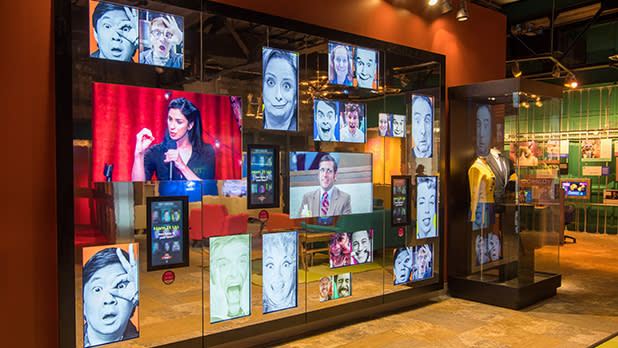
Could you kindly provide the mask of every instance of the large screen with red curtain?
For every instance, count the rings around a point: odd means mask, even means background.
[[[199,110],[202,130],[202,140],[211,155],[214,149],[214,156],[207,157],[208,162],[215,162],[214,180],[233,179],[240,179],[242,174],[241,121],[241,97],[213,95],[181,91],[149,88],[102,83],[93,83],[92,103],[93,107],[93,181],[106,181],[104,171],[105,165],[113,164],[112,181],[132,181],[132,172],[135,156],[137,134],[144,128],[150,129],[153,138],[151,147],[155,148],[155,144],[164,144],[168,121],[168,107],[171,101],[180,98],[186,98]],[[156,173],[152,180],[156,180]]]

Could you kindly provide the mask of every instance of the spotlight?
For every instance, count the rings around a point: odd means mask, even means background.
[[[433,6],[437,4],[438,0],[429,0],[428,3],[430,6]]]
[[[522,71],[520,69],[519,62],[516,61],[512,66],[511,69],[512,75],[516,78],[520,77],[522,75]]]
[[[441,6],[442,6],[441,11],[441,12],[443,15],[452,11],[452,9],[453,9],[451,0],[443,0]]]
[[[459,4],[459,8],[456,15],[456,19],[459,21],[465,21],[469,19],[469,14],[467,4],[467,0],[461,0]]]
[[[552,69],[552,77],[556,78],[560,78],[561,72],[560,66],[557,64],[555,64]]]
[[[564,86],[573,89],[578,87],[578,82],[576,79],[574,74],[573,73],[569,73],[565,79],[564,82]]]

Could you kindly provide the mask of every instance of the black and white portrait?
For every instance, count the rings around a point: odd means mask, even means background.
[[[412,130],[413,146],[412,155],[416,158],[431,158],[433,151],[433,101],[431,97],[420,95],[412,95]]]
[[[334,280],[333,279],[335,289],[334,294],[334,298],[336,299],[351,296],[352,292],[351,273],[344,273],[333,276]]]
[[[417,239],[428,238],[437,236],[437,188],[438,179],[434,176],[430,176],[426,177],[417,177],[417,197],[416,201],[417,215],[417,219],[416,223],[417,227]]]
[[[268,47],[264,47],[262,51],[263,105],[263,122],[264,129],[275,130],[297,131],[298,96],[298,53]]]
[[[263,313],[267,313],[297,307],[297,281],[298,259],[297,255],[298,247],[298,234],[295,230],[291,232],[273,233],[263,235],[263,256],[262,261],[263,283]]]
[[[251,240],[249,234],[215,237],[210,237],[210,322],[214,323],[225,320],[251,315],[250,298],[251,250]]]
[[[372,262],[373,246],[373,230],[362,230],[351,233],[351,242],[352,250],[351,254],[352,264],[359,264],[368,263]]]

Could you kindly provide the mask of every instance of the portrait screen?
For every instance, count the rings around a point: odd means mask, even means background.
[[[89,5],[90,57],[102,59],[130,62],[183,69],[184,26],[184,18],[179,16],[140,9],[107,2],[90,0]]]
[[[263,129],[290,131],[296,131],[298,126],[298,75],[299,57],[297,52],[292,52],[263,46],[262,51],[263,105]]]
[[[502,258],[502,251],[501,234],[498,230],[498,232],[481,233],[476,235],[474,239],[475,263],[477,266],[501,260]]]
[[[148,262],[147,267],[148,271],[160,269],[187,266],[189,265],[188,249],[188,196],[169,196],[167,197],[147,197],[148,244]]]
[[[433,244],[422,244],[414,247],[414,267],[413,271],[412,280],[415,281],[431,278],[433,275]]]
[[[290,218],[320,217],[367,213],[373,211],[372,154],[358,153],[295,152],[290,152]]]
[[[395,114],[379,113],[378,116],[378,135],[381,136],[394,137],[405,138],[406,132],[406,115]]]
[[[364,143],[366,140],[366,105],[364,104],[345,102],[314,99],[314,141],[321,141],[344,142]]]
[[[398,226],[410,224],[411,220],[410,211],[411,213],[411,207],[409,195],[410,189],[410,184],[411,176],[392,176],[391,179],[392,194],[391,211],[391,218],[392,226]]]
[[[250,291],[251,275],[251,238],[250,234],[235,235],[215,237],[210,237],[210,322],[213,323],[247,316],[251,314],[251,295]]]
[[[322,302],[340,298],[348,297],[352,295],[352,290],[351,273],[344,273],[330,276],[322,277],[319,283],[319,290],[320,302]]]
[[[431,158],[433,153],[433,133],[434,111],[434,96],[416,95],[412,95],[412,119],[411,123],[412,141],[412,156],[418,158]]]
[[[413,268],[414,256],[414,252],[413,247],[405,247],[403,248],[398,248],[394,249],[393,262],[393,284],[396,285],[405,284],[411,281],[412,274]]]
[[[277,146],[266,146],[248,145],[248,165],[250,175],[247,176],[247,187],[249,188],[247,204],[249,209],[260,208],[270,208],[279,206],[279,151]]]
[[[376,90],[379,85],[379,56],[378,51],[362,47],[354,46],[336,42],[329,42],[329,65],[328,69],[329,73],[329,83],[344,86],[351,86]]]
[[[268,313],[287,309],[297,307],[298,303],[297,275],[298,267],[298,231],[275,233],[263,234],[263,255],[262,259],[263,289],[263,313]]]
[[[116,181],[240,179],[242,159],[241,136],[241,101],[239,97],[220,96],[188,92],[99,83],[93,83],[92,122],[93,144],[92,175],[94,181]],[[113,164],[113,171],[104,173],[105,167]]]
[[[83,339],[84,347],[92,347],[139,337],[139,319],[137,314],[139,302],[139,259],[138,255],[139,247],[137,243],[106,245],[83,248],[82,269],[83,295]]]
[[[437,212],[438,194],[438,176],[418,177],[417,178],[417,195],[416,199],[417,221],[417,239],[435,237],[437,236],[437,230],[438,216]]]
[[[567,198],[574,199],[590,199],[590,179],[561,179],[561,186],[564,191]]]

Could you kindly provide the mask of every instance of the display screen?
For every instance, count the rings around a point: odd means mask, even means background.
[[[588,199],[590,195],[589,189],[590,181],[585,179],[562,179],[561,182],[561,186],[564,191],[567,198]]]
[[[314,99],[314,141],[320,141],[343,142],[364,143],[366,140],[366,105],[364,104],[336,101],[332,101],[319,99]]]
[[[90,347],[137,338],[139,337],[139,318],[137,314],[139,307],[139,244],[135,243],[126,244],[106,245],[91,247],[83,247],[82,252],[83,314],[83,339],[84,347]],[[100,333],[109,333],[104,335]]]
[[[350,233],[343,233],[333,234],[330,236],[329,247],[330,268],[335,268],[358,264],[371,263],[373,254],[373,230],[361,230]]]
[[[424,177],[418,176],[416,182],[417,180],[416,214],[417,216],[416,226],[417,224],[417,239],[436,237],[437,235],[438,213],[437,215],[438,192],[438,176],[428,176]]]
[[[412,157],[419,158],[431,158],[433,153],[433,133],[434,111],[434,98],[435,97],[415,94],[412,97],[412,120],[411,124],[412,140]]]
[[[295,152],[290,152],[290,218],[298,218],[342,215],[368,213],[373,211],[372,154],[358,153]]]
[[[319,284],[319,294],[320,302],[323,302],[335,299],[341,298],[348,297],[352,295],[352,290],[351,273],[345,273],[336,275],[321,277]]]
[[[268,146],[248,145],[248,159],[249,175],[247,178],[247,187],[249,188],[247,204],[249,209],[260,208],[270,208],[279,206],[279,151],[277,146]]]
[[[397,226],[410,224],[411,220],[410,212],[411,213],[409,196],[410,188],[410,176],[392,176],[391,181],[392,192],[391,213],[391,221],[393,226]]]
[[[543,156],[542,150],[537,142],[533,141],[525,141],[527,142],[512,143],[510,144],[509,153],[510,158],[513,162],[520,166],[526,166],[530,167],[537,166],[539,162],[538,158]]]
[[[107,2],[91,0],[89,13],[90,33],[90,57],[102,59],[137,63],[182,69],[184,56],[183,50],[184,44],[184,18],[170,14],[155,12]]]
[[[379,58],[378,51],[362,47],[335,42],[329,42],[329,83],[344,86],[351,86],[376,90],[379,85]]]
[[[414,247],[414,267],[412,276],[412,280],[415,281],[431,278],[433,275],[433,244],[422,244]]]
[[[215,237],[209,237],[210,255],[210,322],[214,323],[251,315],[251,294],[250,290],[251,278],[251,234],[246,234]]]
[[[264,234],[262,238],[263,249],[262,262],[263,286],[263,313],[268,313],[287,309],[297,307],[298,303],[298,275],[298,231],[274,233]]]
[[[433,244],[424,244],[412,247],[396,248],[394,251],[394,260],[393,273],[394,285],[406,284],[412,281],[416,281],[431,278],[433,275]]]
[[[220,96],[188,92],[99,83],[93,83],[92,105],[93,119],[92,128],[93,138],[92,173],[94,181],[119,181],[240,179],[242,159],[241,138],[241,101],[239,97]],[[106,176],[103,170],[107,164],[113,164],[113,172]]]
[[[502,257],[502,250],[501,235],[498,231],[497,233],[492,232],[488,233],[477,234],[474,238],[475,262],[476,266],[486,264],[492,262],[499,261]]]
[[[221,187],[221,194],[225,197],[243,197],[247,196],[247,182],[244,180],[223,180]]]
[[[406,115],[395,114],[379,113],[378,116],[378,136],[394,137],[405,138],[406,132]]]
[[[189,265],[188,251],[188,196],[169,196],[167,197],[147,197],[148,241],[148,271],[167,268],[180,267]]]
[[[298,126],[298,68],[299,62],[298,53],[267,47],[262,47],[263,109],[263,125],[264,129],[273,130],[296,131]]]

